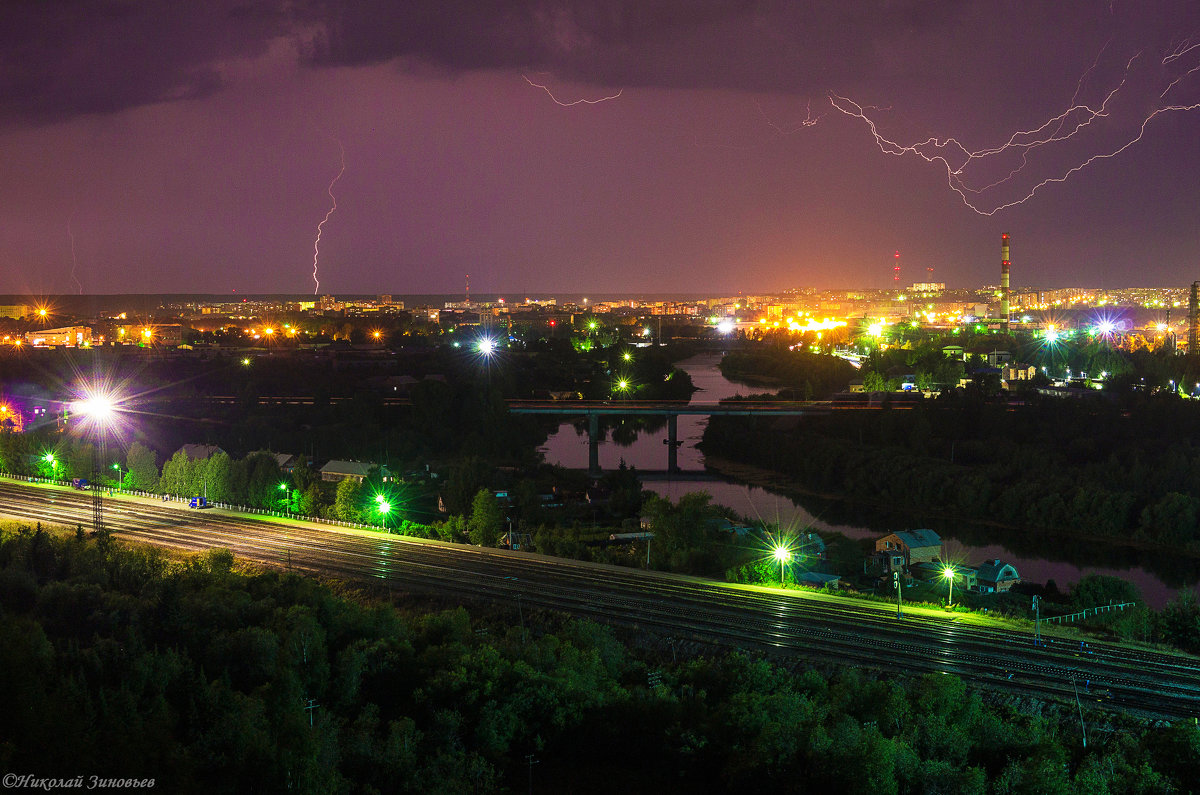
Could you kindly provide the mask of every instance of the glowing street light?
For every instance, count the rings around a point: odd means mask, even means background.
[[[478,341],[476,348],[479,353],[488,358],[496,352],[497,346],[495,339],[488,337],[484,337]]]
[[[388,517],[392,508],[390,503],[382,493],[375,495],[376,510],[380,513],[382,525],[386,528]]]
[[[780,563],[781,583],[782,588],[785,583],[785,564],[790,561],[792,556],[790,550],[785,546],[779,545],[774,548],[773,555]]]
[[[72,409],[83,417],[83,427],[88,427],[95,436],[97,443],[92,452],[92,488],[93,530],[97,533],[103,532],[103,493],[99,486],[101,461],[107,458],[106,448],[107,434],[118,422],[117,411],[122,400],[102,384],[85,384],[76,393],[81,397],[72,404]]]
[[[952,598],[954,577],[955,575],[955,570],[951,567],[948,566],[943,569],[942,575],[949,581],[949,589],[948,606],[952,606],[953,602]]]
[[[111,468],[116,470],[118,474],[118,488],[123,488],[123,470],[119,462],[114,462],[111,466]]]

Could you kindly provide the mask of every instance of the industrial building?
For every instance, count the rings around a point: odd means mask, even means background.
[[[85,326],[71,326],[60,328],[33,331],[25,333],[25,341],[29,344],[36,346],[54,346],[83,347],[92,343],[92,328]]]

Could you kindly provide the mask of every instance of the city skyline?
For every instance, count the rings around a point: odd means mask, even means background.
[[[999,281],[1000,233],[1012,235],[1012,286],[1184,286],[1200,277],[1200,154],[1200,10],[1188,3],[974,3],[822,4],[808,9],[775,2],[640,5],[615,0],[585,4],[515,3],[499,11],[471,4],[336,5],[216,3],[194,8],[39,5],[1,11],[0,144],[9,155],[0,164],[0,294],[190,293],[453,294],[490,294],[581,293],[772,292],[796,286],[886,288],[931,280],[960,288]]]

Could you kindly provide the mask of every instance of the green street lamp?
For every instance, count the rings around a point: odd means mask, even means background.
[[[953,600],[952,600],[954,576],[955,576],[955,570],[951,567],[948,566],[943,569],[942,575],[949,581],[949,589],[948,606],[952,606]]]
[[[380,514],[381,520],[383,527],[387,528],[387,520],[392,507],[383,495],[376,495],[375,499],[376,503],[376,508]]]
[[[781,588],[785,583],[785,563],[790,560],[792,556],[790,550],[784,546],[776,546],[773,551],[773,556],[780,562],[781,582]]]
[[[291,491],[289,488],[287,483],[280,483],[277,488],[285,494],[281,499],[283,502],[286,511],[291,512],[290,499],[291,501]]]
[[[118,474],[118,488],[123,488],[123,470],[119,462],[114,462],[111,466],[111,468],[116,470]]]

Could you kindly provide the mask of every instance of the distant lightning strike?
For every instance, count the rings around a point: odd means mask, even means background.
[[[615,94],[595,99],[591,99],[583,98],[571,101],[563,101],[558,99],[548,86],[534,82],[527,75],[521,75],[530,86],[543,90],[557,105],[564,107],[571,107],[582,104],[594,105],[619,98],[623,92],[623,88],[618,90]]]
[[[755,105],[764,122],[779,135],[788,136],[807,128],[813,127],[823,118],[824,114],[813,116],[811,106],[811,99],[807,101],[806,110],[806,117],[794,125],[788,127],[784,127],[774,122],[767,114],[764,110],[761,104],[755,101]]]
[[[346,167],[344,148],[338,139],[332,138],[339,146],[341,169],[328,185],[327,192],[331,200],[332,204],[322,221],[318,224],[316,238],[314,242],[313,276],[314,286],[314,295],[319,294],[320,283],[318,277],[319,245],[324,225],[337,209],[337,201],[333,191],[333,187],[343,175]]]
[[[1096,161],[1115,157],[1141,141],[1150,122],[1163,113],[1200,111],[1200,103],[1163,105],[1152,110],[1135,127],[1136,133],[1118,145],[1084,158],[1057,175],[1041,179],[1018,198],[993,204],[981,201],[986,194],[1010,182],[1027,167],[1029,153],[1040,148],[1065,142],[1077,136],[1093,123],[1110,117],[1110,104],[1127,84],[1134,65],[1144,53],[1138,52],[1128,59],[1119,83],[1107,93],[1098,107],[1079,102],[1078,97],[1087,78],[1096,68],[1100,55],[1080,79],[1069,108],[1032,129],[1015,131],[1002,145],[971,151],[955,138],[938,139],[934,137],[912,144],[903,144],[883,136],[876,121],[868,115],[868,107],[833,93],[829,95],[830,104],[841,113],[864,122],[882,152],[895,156],[913,155],[945,169],[948,187],[959,196],[965,205],[980,216],[991,216],[1000,211],[1024,203],[1047,185],[1065,182],[1073,175]],[[966,174],[968,167],[1002,155],[1020,153],[1019,163],[1005,175],[990,183],[976,187],[971,185]],[[1200,42],[1193,36],[1178,46],[1160,62],[1165,66],[1200,48]],[[1159,96],[1160,100],[1184,79],[1200,70],[1197,64],[1176,77]]]

